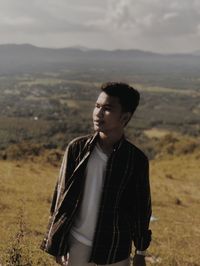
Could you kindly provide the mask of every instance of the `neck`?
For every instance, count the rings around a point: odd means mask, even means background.
[[[124,133],[125,132],[121,131],[119,132],[115,132],[112,134],[107,135],[106,133],[100,132],[99,135],[99,144],[104,152],[108,154],[110,154],[111,153],[113,149],[113,145],[118,141],[120,140]]]

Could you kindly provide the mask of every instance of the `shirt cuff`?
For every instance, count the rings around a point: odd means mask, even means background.
[[[152,234],[151,230],[148,230],[145,234],[138,236],[140,235],[134,235],[133,238],[134,243],[136,250],[144,251],[145,250],[149,247],[151,240],[151,234]]]

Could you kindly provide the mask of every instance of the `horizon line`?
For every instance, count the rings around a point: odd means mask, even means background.
[[[108,51],[112,52],[117,51],[136,51],[140,52],[149,53],[160,55],[200,55],[200,50],[198,50],[187,52],[164,52],[155,52],[150,50],[135,48],[115,48],[111,49],[107,48],[94,48],[81,45],[64,46],[60,47],[44,46],[42,46],[23,42],[25,43],[0,43],[0,46],[9,46],[13,45],[17,46],[21,46],[25,45],[30,46],[37,48],[51,49],[55,50],[68,49],[76,49],[84,52],[85,51]]]

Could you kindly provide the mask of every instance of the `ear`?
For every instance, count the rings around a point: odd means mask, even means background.
[[[125,112],[124,114],[123,112],[122,119],[123,126],[127,126],[126,125],[130,119],[132,115],[130,112]]]

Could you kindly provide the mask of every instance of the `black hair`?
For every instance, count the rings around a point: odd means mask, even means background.
[[[101,89],[101,90],[110,96],[113,96],[118,98],[120,103],[122,107],[122,111],[125,112],[129,112],[132,114],[134,113],[136,109],[139,104],[140,98],[140,94],[137,90],[125,83],[119,82],[109,82],[102,84]]]

